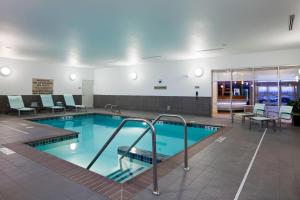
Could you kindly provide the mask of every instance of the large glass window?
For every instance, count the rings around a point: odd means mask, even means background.
[[[290,102],[299,98],[299,71],[300,67],[294,66],[291,67],[275,67],[255,68],[251,68],[227,70],[220,71],[222,70],[213,71],[213,107],[214,113],[228,113],[238,111],[242,111],[245,105],[253,105],[256,103],[265,103],[267,111],[277,111],[280,105],[286,105]]]
[[[298,76],[299,78],[298,69],[300,68],[296,67],[281,67],[280,70],[279,74],[280,78],[280,102],[281,105],[286,105],[291,101],[293,101],[297,99],[298,97]]]

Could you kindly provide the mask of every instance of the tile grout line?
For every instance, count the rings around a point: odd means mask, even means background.
[[[267,129],[268,128],[266,128],[262,136],[258,145],[249,165],[245,174],[241,183],[235,196],[234,200],[238,200],[241,192],[243,188],[248,176],[253,164],[259,149],[266,133]]]

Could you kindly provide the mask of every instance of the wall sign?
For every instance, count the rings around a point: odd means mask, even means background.
[[[41,79],[33,78],[32,81],[32,94],[53,94],[53,89],[54,81],[51,79]]]
[[[157,90],[166,90],[167,88],[167,86],[154,86],[154,89]]]

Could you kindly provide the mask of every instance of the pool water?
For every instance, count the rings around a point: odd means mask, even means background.
[[[79,132],[79,138],[49,144],[36,146],[38,150],[51,154],[57,157],[85,168],[87,167],[99,150],[109,138],[121,122],[123,118],[118,116],[95,114],[86,115],[63,117],[39,120],[34,122],[48,125],[59,128]],[[123,182],[151,167],[151,164],[127,158],[123,159],[125,168],[131,170],[127,177],[120,180],[113,178],[111,174],[120,169],[119,160],[118,147],[123,146],[130,146],[149,126],[140,122],[128,122],[106,149],[95,163],[90,170],[113,179],[119,182]],[[157,153],[170,157],[180,152],[184,149],[184,127],[179,124],[172,124],[161,121],[155,125],[157,133]],[[202,140],[218,130],[214,127],[205,128],[195,127],[188,127],[188,145],[190,146]],[[150,130],[140,141],[136,146],[137,149],[151,151],[152,147]]]

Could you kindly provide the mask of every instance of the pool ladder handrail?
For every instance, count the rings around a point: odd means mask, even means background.
[[[184,126],[184,169],[185,171],[189,171],[188,160],[188,153],[187,130],[187,123],[185,119],[180,115],[170,114],[161,114],[152,121],[152,125],[154,126],[161,118],[166,117],[171,118],[175,118],[179,119],[183,122]],[[125,156],[129,154],[132,149],[144,136],[150,129],[150,126],[149,128],[145,130],[141,136],[136,140],[135,141],[128,149],[119,159],[119,163],[121,170],[122,168],[122,160]]]
[[[111,108],[112,104],[105,104],[104,109],[106,110],[104,111],[111,110]]]
[[[121,113],[121,111],[119,107],[119,105],[109,104],[105,104],[105,108],[104,106],[105,111],[109,111],[108,110],[113,113]],[[119,112],[115,112],[115,108],[114,110],[115,107],[118,111]]]
[[[156,146],[156,130],[152,123],[149,121],[145,119],[139,118],[128,118],[124,119],[111,136],[104,145],[98,152],[97,154],[90,163],[87,167],[88,171],[96,161],[101,155],[107,147],[112,141],[119,132],[127,122],[132,121],[140,122],[144,122],[149,125],[149,129],[151,129],[152,135],[152,156],[153,162],[152,160],[153,166],[153,194],[155,195],[159,195],[158,186],[157,175],[157,171]]]

